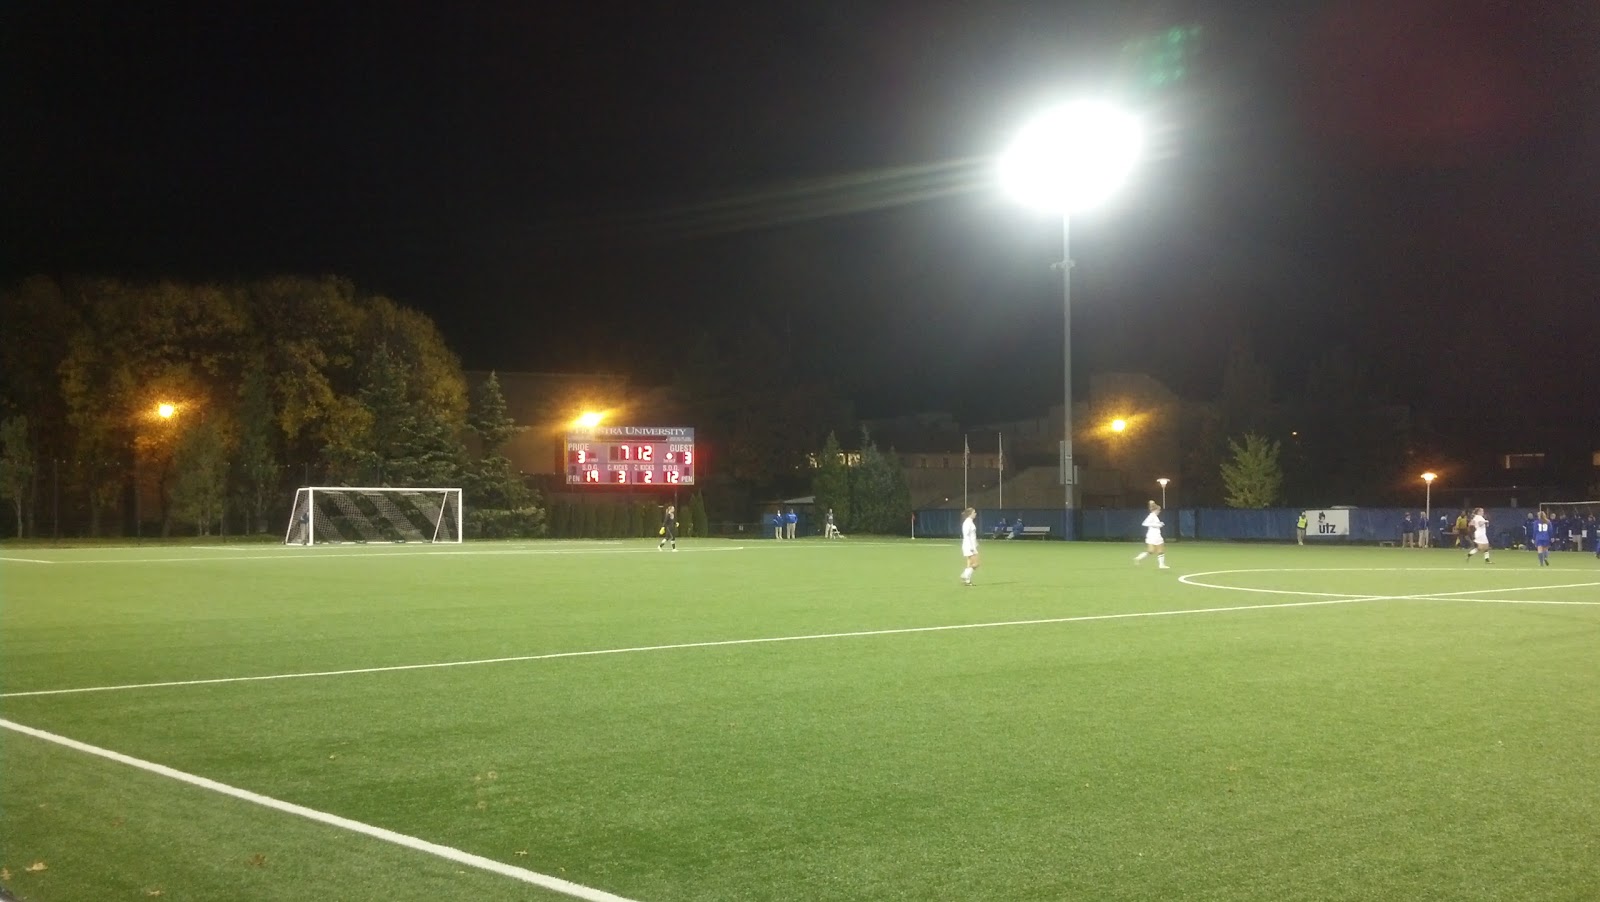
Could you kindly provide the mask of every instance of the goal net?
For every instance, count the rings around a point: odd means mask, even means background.
[[[458,543],[462,541],[462,490],[457,488],[315,487],[301,487],[297,492],[285,539],[285,544],[416,542],[439,542]]]
[[[1540,503],[1540,510],[1546,513],[1552,524],[1552,537],[1556,548],[1566,550],[1596,550],[1600,537],[1600,501],[1575,501],[1570,502]]]

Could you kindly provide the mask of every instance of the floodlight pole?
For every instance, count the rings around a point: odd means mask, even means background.
[[[1073,461],[1072,358],[1071,325],[1071,273],[1073,266],[1070,247],[1070,215],[1062,215],[1063,260],[1060,264],[1063,280],[1064,358],[1063,371],[1063,425],[1064,433],[1061,457],[1061,469],[1064,492],[1065,521],[1063,527],[1063,537],[1067,538],[1071,528],[1070,522],[1075,504],[1076,484]]]

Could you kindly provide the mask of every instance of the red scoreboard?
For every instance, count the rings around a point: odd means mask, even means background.
[[[568,433],[565,440],[566,484],[571,485],[606,485],[636,487],[694,485],[698,462],[694,445],[693,427],[598,426],[591,430]]]

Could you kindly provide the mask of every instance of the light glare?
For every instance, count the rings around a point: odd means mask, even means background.
[[[1026,125],[999,159],[999,174],[1002,188],[1021,203],[1048,212],[1065,215],[1094,206],[1103,201],[1127,179],[1143,148],[1142,128],[1136,118],[1106,103],[1085,101],[1065,105],[1049,110]]]
[[[171,419],[175,414],[175,405],[171,403],[163,402],[157,405],[156,411],[158,416],[163,419]]]

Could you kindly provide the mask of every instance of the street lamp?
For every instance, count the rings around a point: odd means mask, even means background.
[[[1063,257],[1060,266],[1063,276],[1064,354],[1063,442],[1060,462],[1066,509],[1070,512],[1075,506],[1076,479],[1073,471],[1072,438],[1071,289],[1070,216],[1105,200],[1129,175],[1143,148],[1142,129],[1135,118],[1111,105],[1099,102],[1083,101],[1052,108],[1026,125],[998,160],[1001,186],[1020,203],[1062,217]]]
[[[1161,506],[1164,511],[1166,508],[1166,488],[1171,479],[1164,477],[1156,479],[1161,488]]]
[[[1426,485],[1424,522],[1422,532],[1424,539],[1423,547],[1427,547],[1431,534],[1431,484],[1437,478],[1437,474],[1430,472],[1426,472],[1420,475]]]

